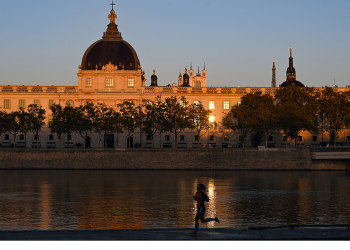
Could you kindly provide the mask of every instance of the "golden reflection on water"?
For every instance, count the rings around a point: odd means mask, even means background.
[[[196,211],[196,203],[192,198],[199,183],[206,185],[210,201],[206,203],[206,217],[220,217],[221,224],[211,222],[204,225],[200,222],[200,228],[213,227],[247,228],[253,226],[272,226],[292,224],[350,224],[350,176],[339,172],[276,172],[178,171],[27,171],[0,171],[0,230],[62,229],[122,229],[165,228],[193,228]]]

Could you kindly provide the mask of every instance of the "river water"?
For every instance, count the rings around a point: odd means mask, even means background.
[[[206,216],[213,217],[217,214],[222,224],[211,222],[199,227],[241,228],[288,225],[293,224],[311,225],[330,224],[350,224],[350,176],[348,172],[278,171],[143,171],[61,170],[0,170],[0,230],[45,230],[126,229],[189,228],[193,227],[196,208],[193,198],[198,182],[207,186],[207,193],[210,199],[206,206]]]

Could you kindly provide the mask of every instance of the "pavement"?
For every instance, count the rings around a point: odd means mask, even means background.
[[[258,230],[237,229],[200,229],[195,237],[189,234],[194,229],[144,229],[122,230],[84,230],[54,231],[0,231],[0,240],[5,241],[134,241],[138,240],[147,241],[178,241],[201,240],[218,240],[222,241],[233,240],[350,240],[350,230],[345,228],[337,229],[273,229]]]

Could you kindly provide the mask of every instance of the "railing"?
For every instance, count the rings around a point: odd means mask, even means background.
[[[32,92],[42,92],[43,90],[44,89],[40,86],[35,86],[33,87],[32,88]]]
[[[76,92],[76,87],[74,86],[69,86],[65,87],[65,92]]]
[[[187,93],[188,89],[187,91],[187,87],[178,87],[177,90],[177,92]]]
[[[57,87],[53,86],[51,86],[47,87],[47,90],[45,91],[50,92],[56,92],[57,91]]]
[[[19,86],[18,88],[17,86],[17,91],[20,92],[28,92],[28,90],[27,86]]]
[[[3,86],[2,89],[3,92],[12,92],[13,91],[13,87],[11,86]]]

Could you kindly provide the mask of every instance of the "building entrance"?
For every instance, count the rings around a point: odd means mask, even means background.
[[[114,134],[107,134],[106,136],[105,134],[106,144],[105,146],[104,144],[104,148],[114,148]]]
[[[85,143],[85,148],[87,148],[91,147],[91,140],[90,136],[87,136]]]
[[[133,148],[133,137],[128,137],[127,140],[127,148]]]

